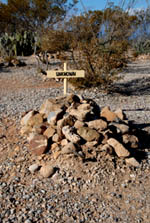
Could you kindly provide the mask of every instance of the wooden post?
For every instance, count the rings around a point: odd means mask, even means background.
[[[67,93],[68,87],[68,83],[67,78],[64,78],[64,95],[68,94]],[[67,63],[64,63],[64,71],[67,71]]]
[[[66,79],[75,78],[84,78],[85,76],[85,71],[83,70],[67,70],[67,63],[64,63],[64,70],[48,70],[47,73],[47,77],[50,78],[63,78],[64,80],[64,95],[68,94],[67,93],[68,87],[68,80]]]

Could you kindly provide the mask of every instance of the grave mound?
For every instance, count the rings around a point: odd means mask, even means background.
[[[123,159],[125,164],[138,167],[141,158],[140,155],[144,145],[143,142],[146,143],[147,133],[144,131],[135,127],[134,122],[130,120],[128,120],[125,114],[120,108],[112,112],[108,106],[101,108],[96,102],[91,99],[87,99],[77,95],[72,94],[66,97],[61,97],[54,99],[48,99],[42,104],[40,109],[37,111],[32,110],[23,115],[21,122],[21,134],[26,136],[29,144],[29,151],[36,156],[40,156],[44,154],[48,155],[50,160],[57,162],[58,159],[68,159],[65,157],[75,157],[82,162],[94,161],[98,162],[102,154],[106,156],[108,155],[119,159]]]

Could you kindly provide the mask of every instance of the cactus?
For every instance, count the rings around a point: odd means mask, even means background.
[[[0,49],[4,51],[7,56],[11,56],[16,55],[14,56],[21,55],[31,55],[39,45],[38,39],[35,33],[33,33],[30,31],[24,31],[20,33],[15,33],[11,35],[8,35],[8,33],[3,34],[1,38],[0,39]]]

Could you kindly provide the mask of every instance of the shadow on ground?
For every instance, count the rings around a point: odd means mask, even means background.
[[[115,83],[110,86],[108,90],[108,93],[112,93],[110,94],[116,93],[127,96],[134,95],[132,96],[137,95],[150,95],[150,77],[144,77],[142,78],[137,78],[128,82],[122,83]]]
[[[127,67],[124,71],[124,73],[132,73],[133,75],[136,74],[140,74],[138,75],[145,74],[150,74],[150,61],[146,62],[147,63],[142,63],[140,60],[139,63],[128,62],[128,66]]]

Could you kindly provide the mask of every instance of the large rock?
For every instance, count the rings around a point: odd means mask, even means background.
[[[118,156],[119,157],[123,157],[121,158],[128,157],[130,154],[130,152],[119,142],[115,139],[113,138],[111,138],[107,140],[107,143],[111,146],[112,146]]]
[[[98,120],[95,120],[88,122],[88,127],[96,129],[98,131],[102,131],[106,129],[107,127],[107,122],[101,119],[96,119]]]
[[[44,153],[45,153],[46,149],[47,149],[48,141],[46,136],[42,135],[36,135],[31,139],[33,140],[30,140],[29,146],[30,150],[32,153],[32,154],[36,155],[40,155]]]
[[[79,135],[85,140],[88,142],[93,141],[98,141],[100,137],[100,134],[95,130],[88,127],[82,127],[77,130],[78,135]]]
[[[67,139],[71,142],[74,143],[78,143],[79,142],[81,138],[74,132],[74,128],[69,126],[65,126],[62,128],[62,132],[66,138]]]

